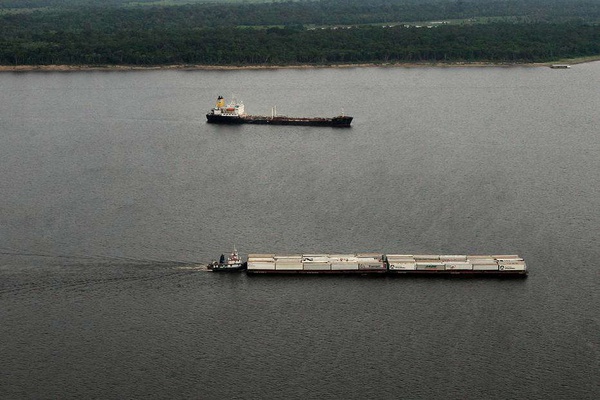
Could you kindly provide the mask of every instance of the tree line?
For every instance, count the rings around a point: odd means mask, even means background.
[[[565,58],[600,55],[600,1],[547,0],[547,6],[541,7],[538,0],[509,1],[487,0],[474,1],[450,0],[424,4],[413,0],[374,0],[367,2],[355,0],[330,0],[259,4],[190,4],[181,6],[132,8],[116,7],[77,7],[67,10],[59,9],[0,15],[0,65],[86,64],[99,65],[148,65],[181,64],[246,65],[418,62],[444,61],[539,62]],[[388,21],[428,20],[475,15],[521,17],[516,24],[514,19],[495,19],[493,23],[438,24],[431,28],[400,25],[389,27]]]
[[[563,22],[567,20],[596,23],[600,21],[600,0],[501,0],[436,0],[414,2],[416,0],[322,0],[318,1],[293,1],[274,3],[224,3],[188,4],[177,6],[113,7],[104,6],[85,6],[66,8],[54,8],[23,13],[0,15],[0,36],[5,37],[30,31],[50,30],[77,31],[85,30],[108,31],[124,28],[140,30],[155,29],[189,29],[248,26],[254,27],[299,25],[317,25],[321,26],[340,25],[374,24],[449,19],[467,19],[485,17],[519,17],[528,21]]]
[[[298,28],[240,29],[227,29],[124,31],[109,33],[90,32],[86,34],[56,32],[38,37],[34,35],[26,42],[13,41],[0,44],[0,64],[9,65],[81,64],[104,65],[158,65],[173,64],[252,65],[421,62],[471,62],[478,61],[501,62],[541,62],[564,58],[600,55],[600,25],[560,24],[535,23],[525,24],[496,23],[469,26],[442,26],[435,28],[398,27],[386,28],[368,26],[348,29],[307,30]]]

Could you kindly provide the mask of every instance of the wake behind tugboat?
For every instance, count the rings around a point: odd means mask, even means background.
[[[226,105],[225,100],[222,96],[218,96],[216,106],[206,115],[208,123],[225,124],[252,124],[275,125],[321,126],[338,127],[349,127],[354,117],[342,115],[330,118],[316,117],[295,117],[279,116],[275,115],[275,108],[271,117],[263,116],[249,115],[245,113],[245,109],[243,103],[234,100]]]

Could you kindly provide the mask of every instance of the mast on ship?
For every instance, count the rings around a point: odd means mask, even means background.
[[[234,244],[233,251],[230,255],[228,261],[230,264],[234,264],[239,262],[240,260],[238,252],[235,245]]]

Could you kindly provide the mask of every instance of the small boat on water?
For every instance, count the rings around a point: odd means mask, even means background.
[[[214,272],[220,272],[237,271],[244,270],[247,264],[242,261],[237,251],[234,246],[234,249],[230,255],[225,260],[225,255],[221,254],[219,262],[214,261],[208,265],[208,269]]]
[[[353,117],[342,114],[334,117],[295,117],[279,116],[277,115],[274,107],[271,116],[266,116],[250,115],[245,113],[244,104],[234,100],[226,105],[225,100],[222,96],[219,96],[215,107],[206,114],[207,122],[217,124],[250,124],[273,125],[321,126],[334,127],[350,127]]]

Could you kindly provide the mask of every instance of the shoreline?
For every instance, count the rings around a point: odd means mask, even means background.
[[[554,64],[577,64],[600,61],[600,56],[585,58],[558,60],[553,62],[533,63],[504,63],[470,62],[458,62],[388,63],[333,64],[329,65],[256,65],[242,66],[178,64],[172,65],[139,66],[127,65],[20,65],[14,66],[0,65],[0,72],[54,72],[99,71],[148,71],[152,70],[211,71],[254,70],[304,69],[324,69],[333,68],[337,69],[348,68],[414,68],[431,67],[435,68],[494,67],[548,67]]]

